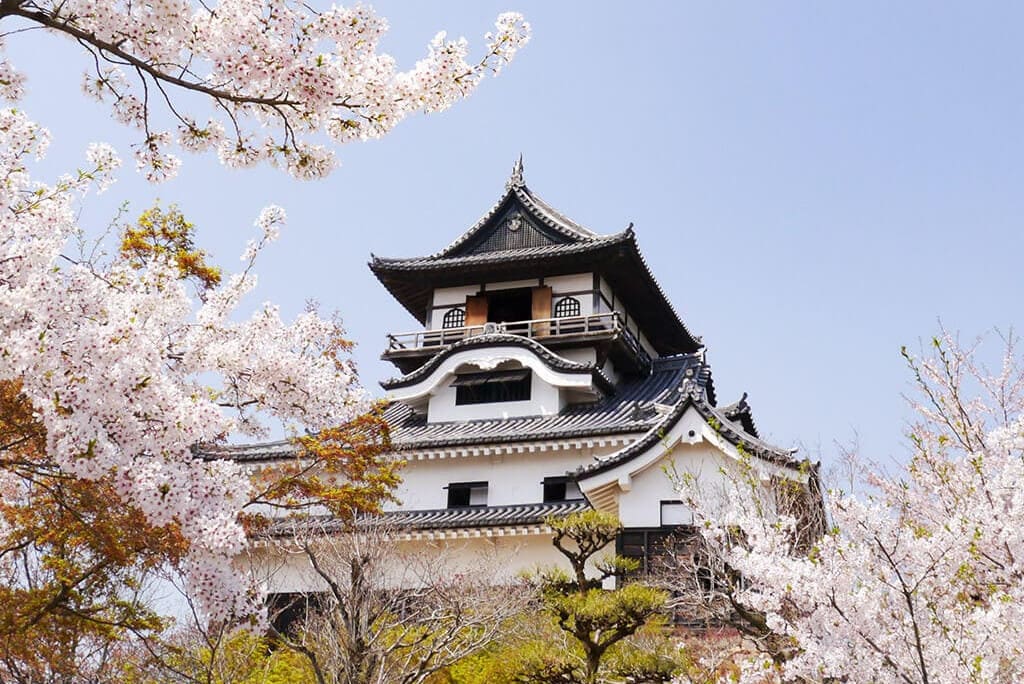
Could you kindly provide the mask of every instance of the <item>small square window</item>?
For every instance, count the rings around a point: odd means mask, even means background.
[[[693,515],[689,508],[680,501],[661,501],[661,527],[668,527],[693,524]]]
[[[544,503],[562,501],[581,500],[583,496],[578,484],[565,476],[557,476],[543,479],[543,499]]]
[[[477,506],[486,506],[487,502],[488,486],[488,482],[469,482],[465,483],[452,483],[447,486],[448,493],[447,504],[447,508],[453,508]]]

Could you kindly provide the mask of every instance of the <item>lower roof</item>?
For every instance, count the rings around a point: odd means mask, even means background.
[[[408,405],[397,401],[386,409],[384,416],[390,427],[392,444],[396,451],[412,450],[448,446],[494,443],[567,439],[599,435],[645,433],[661,420],[656,405],[673,405],[679,400],[678,391],[684,380],[689,378],[710,388],[710,372],[697,353],[654,359],[652,373],[645,378],[623,383],[611,395],[593,403],[572,405],[554,415],[430,423],[423,414],[414,412]]]
[[[709,368],[698,353],[656,358],[647,377],[622,383],[611,395],[593,403],[572,405],[554,415],[428,423],[425,416],[402,402],[394,402],[385,410],[384,417],[389,425],[393,451],[399,452],[446,447],[518,442],[564,440],[603,435],[643,435],[662,422],[664,411],[681,400],[680,388],[686,380],[701,386],[709,401],[714,402],[714,391]],[[288,440],[258,444],[238,445],[205,445],[197,449],[203,458],[255,463],[292,458],[298,455],[298,448]]]
[[[400,531],[415,530],[434,530],[497,527],[508,527],[543,524],[549,517],[562,517],[589,509],[590,505],[584,500],[575,500],[502,506],[478,506],[425,510],[393,511],[377,516],[368,516],[357,521],[356,525],[380,524]],[[273,536],[285,536],[301,531],[342,532],[349,528],[347,522],[334,517],[319,516],[308,518],[284,519],[271,525],[267,533]]]

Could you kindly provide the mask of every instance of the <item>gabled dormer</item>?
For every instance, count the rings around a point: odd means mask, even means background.
[[[568,403],[599,399],[624,380],[644,377],[650,373],[653,358],[698,351],[703,345],[684,326],[652,276],[638,248],[632,225],[617,234],[600,235],[564,216],[531,191],[524,182],[521,158],[515,165],[501,198],[477,223],[442,250],[426,257],[402,258],[373,257],[369,267],[390,292],[423,326],[418,330],[388,335],[388,346],[381,357],[394,363],[405,376],[419,376],[418,371],[458,346],[464,367],[453,370],[445,389],[464,387],[453,396],[466,404],[492,395],[511,405],[529,391],[531,406],[503,407],[504,415],[524,415],[522,411],[558,412]],[[593,380],[586,391],[563,383],[557,393],[540,381],[537,368],[530,371],[533,384],[526,388],[525,365],[505,364],[501,378],[473,374],[466,344],[482,348],[482,337],[520,337],[559,359],[597,371],[607,386]],[[503,354],[492,350],[482,357],[485,367]],[[476,412],[456,408],[452,415],[462,420]],[[548,396],[542,404],[536,396]]]

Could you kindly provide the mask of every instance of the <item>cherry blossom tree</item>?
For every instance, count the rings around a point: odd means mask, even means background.
[[[136,164],[154,181],[174,176],[182,162],[168,150],[174,144],[191,151],[215,150],[223,163],[234,168],[268,160],[300,179],[325,176],[336,165],[333,152],[315,140],[325,137],[337,144],[381,137],[412,112],[440,112],[471,92],[488,72],[497,74],[529,38],[529,26],[518,13],[503,13],[497,19],[495,31],[486,35],[487,47],[483,56],[470,64],[467,40],[448,40],[442,31],[429,43],[427,55],[408,71],[399,71],[393,58],[376,50],[389,25],[367,6],[337,7],[319,13],[300,1],[224,0],[213,6],[188,0],[3,0],[0,4],[0,23],[26,28],[40,27],[78,42],[90,57],[82,88],[91,97],[110,104],[114,118],[142,132],[135,150]],[[0,59],[0,97],[16,101],[22,94],[24,78],[8,60]],[[203,115],[193,111],[193,103],[206,106]],[[160,126],[167,119],[175,129]]]
[[[762,654],[746,663],[742,682],[859,682],[904,683],[1017,682],[1024,677],[1024,368],[1009,336],[1000,368],[990,372],[978,359],[978,345],[964,346],[944,332],[921,357],[903,350],[919,391],[913,399],[919,418],[909,434],[914,453],[904,467],[892,475],[863,464],[865,491],[855,494],[832,489],[827,498],[832,525],[810,545],[800,542],[800,518],[774,507],[770,490],[751,479],[733,482],[733,498],[697,497],[693,483],[681,483],[696,510],[705,548],[720,567],[727,567],[741,580],[731,583],[732,599],[762,625],[761,638],[753,641]]]
[[[310,585],[321,589],[296,606],[301,616],[291,628],[275,634],[283,645],[306,656],[317,684],[421,684],[438,680],[438,672],[501,641],[509,629],[509,623],[530,607],[531,593],[526,585],[508,572],[508,558],[486,552],[460,562],[453,550],[440,547],[410,549],[402,543],[403,530],[382,516],[363,516],[341,527],[337,519],[309,518],[277,524],[265,541],[278,547],[272,557],[298,556]],[[269,567],[271,573],[289,569]]]
[[[286,323],[275,306],[266,303],[246,320],[240,314],[241,300],[256,286],[256,256],[277,237],[286,215],[280,207],[265,207],[255,220],[256,236],[243,252],[241,271],[228,277],[206,267],[191,245],[191,229],[126,232],[120,250],[82,252],[74,247],[93,231],[77,224],[77,208],[85,194],[105,191],[121,163],[113,148],[101,143],[91,145],[81,168],[48,183],[32,177],[31,164],[46,153],[50,132],[14,107],[0,110],[0,383],[13,383],[40,428],[45,446],[26,463],[11,444],[0,445],[0,493],[7,502],[21,495],[24,478],[10,467],[43,469],[49,478],[102,483],[105,491],[154,529],[172,529],[184,541],[178,564],[210,620],[226,620],[254,613],[254,598],[232,562],[247,544],[239,514],[255,501],[313,491],[331,496],[332,486],[301,469],[288,472],[286,482],[254,482],[232,461],[198,457],[194,445],[218,443],[230,434],[259,439],[275,423],[292,432],[326,430],[351,422],[371,408],[357,382],[339,322],[309,311]],[[486,72],[497,72],[528,38],[529,26],[516,14],[501,14],[483,57],[470,65],[466,41],[434,37],[427,56],[410,71],[398,72],[393,59],[376,51],[387,22],[363,7],[314,12],[301,3],[227,0],[215,6],[179,1],[2,0],[0,21],[8,32],[34,27],[77,41],[89,56],[85,92],[111,104],[114,118],[143,132],[135,151],[137,166],[154,182],[172,176],[180,163],[168,150],[173,143],[190,150],[214,149],[228,167],[267,160],[304,179],[324,175],[334,163],[332,154],[312,139],[325,136],[337,143],[379,137],[413,111],[440,111],[471,92]],[[372,459],[346,470],[342,462],[326,472],[371,477],[366,502],[382,495],[394,473],[377,471]],[[15,102],[22,94],[24,78],[8,60],[0,60],[0,97]],[[378,453],[387,436],[379,421],[362,422],[363,455]],[[303,452],[348,459],[352,449],[306,444]],[[168,115],[177,122],[177,133],[157,128]],[[208,120],[189,112],[197,105],[211,110]],[[344,435],[327,432],[329,443]]]

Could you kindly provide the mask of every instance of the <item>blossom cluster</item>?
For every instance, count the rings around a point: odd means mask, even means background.
[[[175,522],[189,542],[188,579],[213,619],[245,611],[246,588],[232,568],[232,560],[244,549],[245,537],[237,516],[251,496],[249,480],[235,463],[198,459],[193,445],[221,440],[228,434],[263,435],[267,417],[314,430],[350,420],[367,407],[349,364],[339,353],[339,325],[310,311],[287,324],[269,304],[242,322],[234,314],[242,297],[255,285],[252,263],[263,246],[275,238],[285,215],[279,208],[267,208],[256,222],[260,235],[245,255],[245,269],[197,303],[173,264],[156,256],[143,268],[116,254],[103,264],[83,262],[67,252],[69,240],[77,235],[75,199],[91,188],[107,185],[120,162],[109,146],[91,146],[88,156],[91,167],[49,185],[33,181],[26,168],[32,156],[45,152],[46,132],[20,112],[0,109],[0,240],[0,380],[18,380],[47,432],[47,458],[67,475],[87,479],[109,478],[124,501],[139,508],[155,526]]]
[[[215,5],[184,0],[48,0],[32,3],[39,11],[21,16],[69,34],[93,54],[96,70],[85,75],[83,90],[92,97],[111,104],[115,118],[144,132],[136,152],[136,162],[151,180],[161,181],[176,174],[181,161],[169,151],[173,142],[190,151],[214,149],[223,163],[234,168],[268,160],[300,179],[327,175],[336,164],[333,151],[310,140],[321,132],[337,143],[381,137],[410,113],[440,111],[469,94],[487,73],[497,74],[529,39],[530,27],[517,12],[500,14],[494,32],[487,34],[487,52],[471,63],[466,40],[449,40],[440,32],[429,44],[427,55],[409,71],[399,71],[394,58],[377,50],[389,24],[366,6],[334,7],[320,14],[304,3],[263,0],[223,0]],[[153,109],[163,107],[166,91],[184,88],[207,96],[213,110],[211,117],[197,117],[185,110],[180,100],[165,109],[178,121],[176,133],[158,129]],[[0,96],[18,99],[23,81],[8,60],[0,56]]]
[[[865,492],[855,495],[834,490],[828,497],[830,525],[812,544],[799,547],[800,520],[780,514],[748,481],[734,480],[730,495],[712,502],[696,497],[690,483],[681,483],[688,501],[694,502],[703,539],[722,561],[744,578],[737,595],[744,606],[764,616],[768,630],[784,639],[788,651],[751,659],[744,667],[742,682],[922,682],[943,683],[1021,681],[1024,677],[1024,391],[1024,376],[1010,353],[996,376],[973,367],[970,354],[950,338],[936,339],[934,357],[920,361],[908,357],[925,399],[916,406],[922,417],[910,436],[915,452],[906,467],[894,475],[883,475],[878,468],[864,467]],[[971,388],[982,388],[981,396],[969,396]]]

